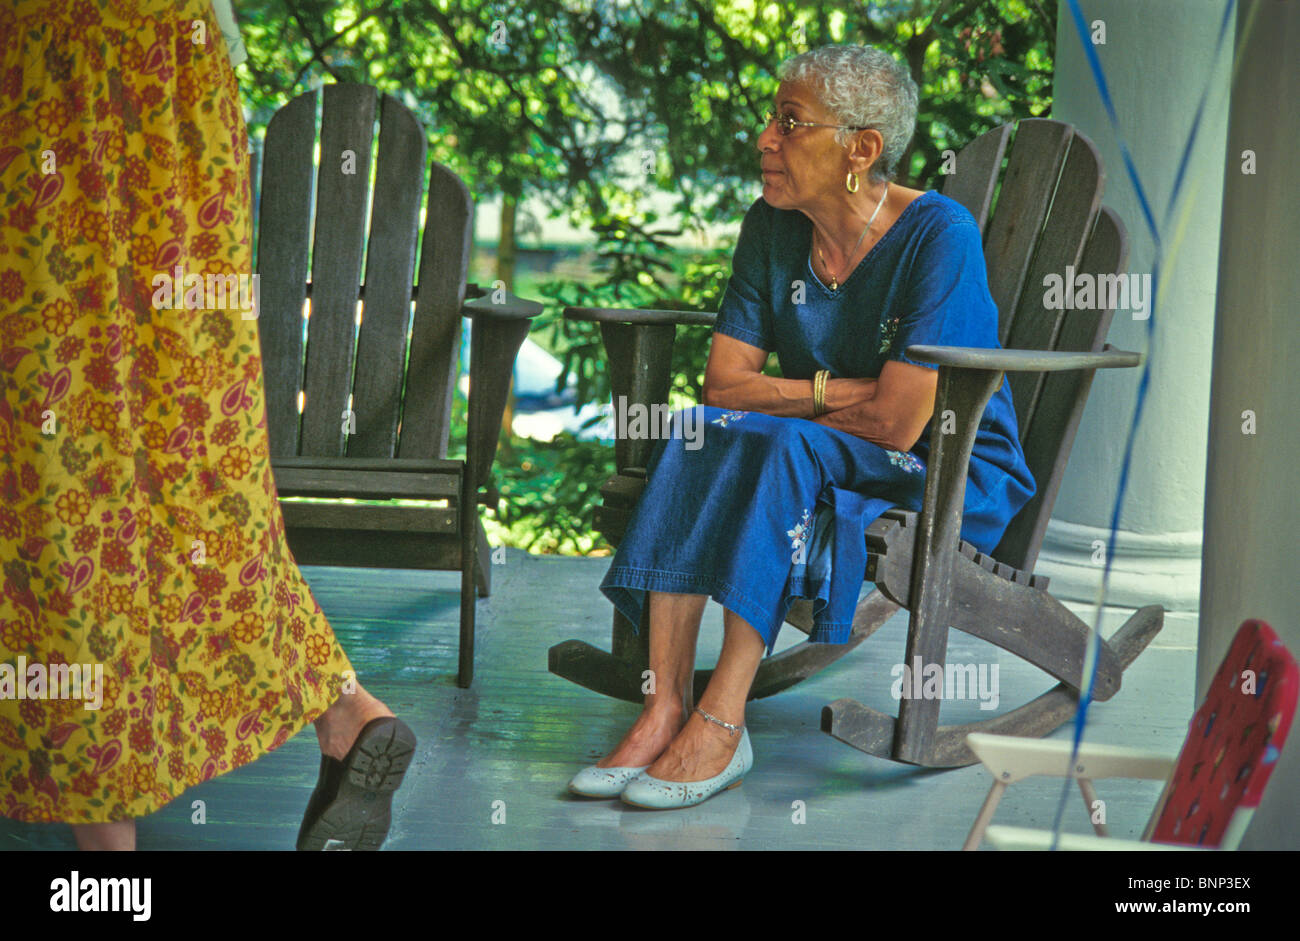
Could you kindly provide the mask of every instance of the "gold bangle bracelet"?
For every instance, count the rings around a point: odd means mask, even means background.
[[[825,399],[825,391],[827,379],[829,378],[829,371],[824,369],[816,372],[813,381],[814,388],[813,393],[814,416],[820,416],[826,412]]]

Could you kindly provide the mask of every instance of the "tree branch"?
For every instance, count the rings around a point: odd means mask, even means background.
[[[295,0],[285,0],[288,10],[302,32],[304,37],[312,51],[313,55],[298,73],[294,82],[296,86],[313,61],[319,61],[322,67],[339,83],[345,80],[323,57],[324,50],[319,46],[315,38],[307,28],[300,11]]]

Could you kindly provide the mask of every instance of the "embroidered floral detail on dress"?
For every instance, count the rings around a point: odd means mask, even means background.
[[[894,318],[884,324],[881,330],[881,345],[877,353],[883,353],[888,351],[891,347],[899,325],[899,318]]]
[[[909,452],[887,450],[886,452],[892,464],[908,472],[917,473],[923,472],[924,467],[920,460],[914,455]]]
[[[727,426],[731,422],[737,421],[744,417],[749,412],[741,410],[733,410],[722,413],[722,415],[712,420],[712,423],[718,424],[723,427]]]
[[[787,531],[787,535],[791,537],[792,541],[791,545],[792,549],[798,550],[806,546],[808,538],[811,534],[812,522],[810,510],[805,509],[801,519],[794,529]]]

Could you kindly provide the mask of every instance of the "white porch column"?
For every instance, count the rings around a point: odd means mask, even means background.
[[[1237,23],[1245,42],[1232,95],[1232,116],[1226,151],[1222,249],[1220,254],[1205,511],[1205,543],[1197,672],[1198,703],[1242,620],[1255,617],[1269,622],[1296,657],[1300,657],[1300,491],[1300,327],[1297,323],[1297,300],[1300,294],[1300,197],[1294,177],[1294,154],[1300,138],[1300,5],[1244,0]],[[1300,724],[1294,726],[1243,844],[1242,849],[1300,849]],[[1257,172],[1244,174],[1242,152],[1253,151]],[[1243,411],[1254,414],[1254,434],[1243,433]]]
[[[1112,568],[1106,631],[1122,620],[1110,607],[1130,608],[1160,602],[1169,612],[1155,645],[1194,645],[1200,577],[1201,533],[1213,325],[1232,36],[1230,29],[1183,188],[1192,209],[1178,255],[1161,272],[1156,348],[1152,360],[1152,377],[1133,459]],[[1199,97],[1205,84],[1226,0],[1081,0],[1086,21],[1106,42],[1094,44],[1106,74],[1121,126],[1157,220],[1161,224]],[[1094,542],[1105,544],[1141,368],[1097,371],[1036,570],[1052,577],[1053,593],[1068,602],[1094,603],[1102,567],[1094,561]],[[1150,273],[1156,252],[1066,2],[1059,3],[1053,117],[1073,124],[1098,145],[1107,179],[1103,202],[1120,214],[1130,236],[1129,273]],[[1146,351],[1145,324],[1122,309],[1116,312],[1107,341],[1122,349]]]

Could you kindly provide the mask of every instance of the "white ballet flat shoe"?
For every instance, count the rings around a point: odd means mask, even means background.
[[[580,796],[594,798],[615,798],[619,796],[630,781],[637,777],[649,766],[631,767],[611,767],[601,768],[594,765],[585,768],[573,777],[568,786],[570,792]]]
[[[628,783],[621,793],[622,801],[633,806],[648,809],[671,809],[695,806],[723,790],[739,786],[753,764],[753,755],[747,731],[742,729],[741,738],[731,761],[721,774],[709,779],[693,782],[681,782],[665,781],[643,773]]]

